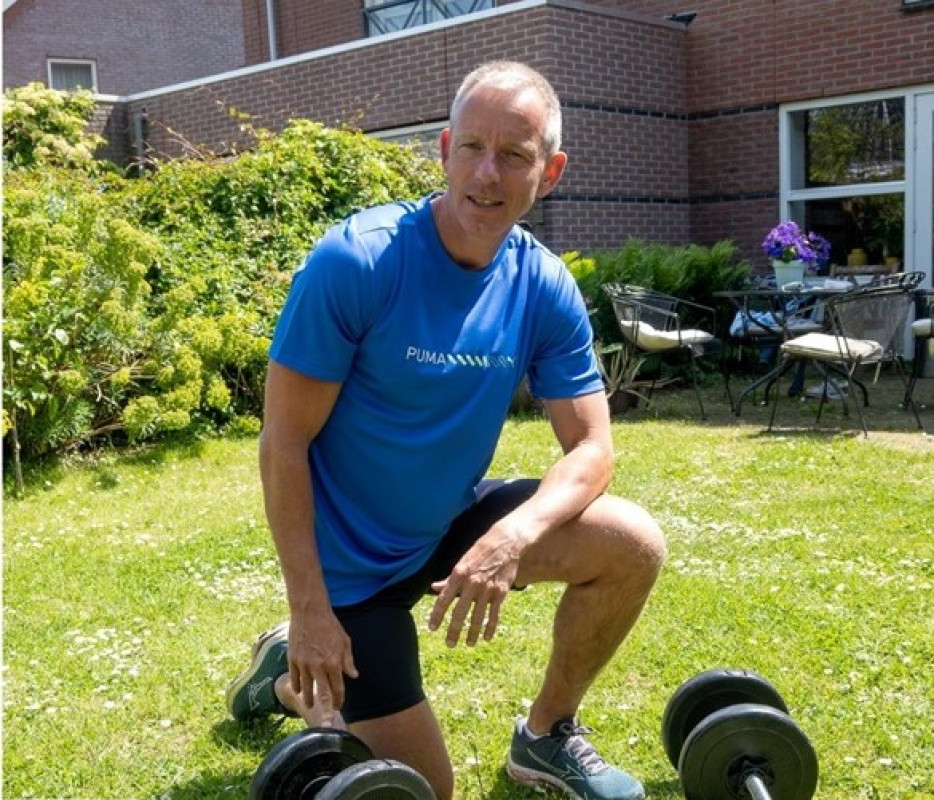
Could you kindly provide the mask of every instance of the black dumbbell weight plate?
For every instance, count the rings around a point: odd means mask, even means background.
[[[322,790],[318,796],[318,800],[435,800],[435,795],[426,779],[414,769],[397,761],[389,760],[371,760],[350,767],[333,778]]]
[[[309,800],[316,797],[324,787],[335,775],[352,766],[373,758],[373,754],[363,742],[348,732],[342,730],[326,728],[308,728],[284,739],[271,749],[254,775],[249,794],[250,800]]]
[[[788,709],[776,688],[765,678],[752,672],[719,668],[703,672],[686,681],[674,694],[668,702],[663,716],[662,733],[664,748],[671,764],[677,767],[683,745],[694,727],[713,712],[738,703],[754,703],[769,706],[787,713]]]
[[[787,714],[772,707],[754,704],[738,704],[719,710],[702,720],[691,732],[684,744],[678,767],[687,800],[727,800],[750,797],[745,791],[745,776],[752,772],[761,778],[773,800],[809,800],[816,790],[818,767],[816,754],[808,738]]]

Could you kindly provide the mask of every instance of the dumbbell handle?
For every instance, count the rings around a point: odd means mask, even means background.
[[[773,800],[767,789],[765,784],[758,774],[753,773],[745,777],[745,786],[752,800]]]

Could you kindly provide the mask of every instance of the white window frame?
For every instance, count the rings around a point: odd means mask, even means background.
[[[922,90],[918,88],[887,90],[784,104],[779,107],[779,175],[780,219],[793,219],[800,224],[804,223],[804,205],[807,201],[844,199],[850,197],[891,194],[899,194],[903,196],[905,213],[905,237],[902,253],[906,258],[913,245],[909,224],[911,210],[909,176],[913,175],[916,143],[914,96]],[[794,128],[793,117],[796,113],[814,109],[880,101],[888,99],[903,99],[905,114],[905,178],[900,180],[846,184],[805,188],[793,188],[793,177],[801,168],[805,144],[803,135]]]
[[[779,186],[781,219],[793,219],[803,223],[803,203],[813,200],[843,199],[847,197],[899,193],[904,197],[905,240],[903,253],[907,263],[924,269],[930,250],[932,233],[929,221],[919,219],[918,200],[920,191],[931,191],[929,186],[922,187],[920,181],[929,179],[932,163],[929,136],[934,136],[929,120],[918,120],[919,101],[934,94],[934,83],[919,86],[783,104],[779,109]],[[901,180],[808,188],[792,188],[792,178],[803,157],[804,140],[793,129],[792,115],[797,112],[820,108],[896,98],[904,99],[905,127],[905,178]],[[927,272],[922,285],[928,287],[934,286],[934,274]],[[801,148],[796,151],[796,137]]]
[[[890,90],[785,104],[779,108],[780,209],[782,219],[794,219],[793,204],[810,200],[835,199],[858,196],[900,193],[904,195],[906,190],[906,180],[900,180],[804,188],[792,188],[793,175],[803,156],[803,137],[796,141],[792,120],[793,114],[814,109],[871,102],[887,99],[905,99],[905,138],[906,156],[905,173],[910,175],[910,160],[913,148],[913,104],[910,90]],[[800,143],[800,149],[795,148]]]
[[[47,71],[48,87],[55,88],[53,82],[53,65],[81,65],[90,67],[92,85],[84,88],[89,91],[96,93],[98,85],[97,80],[96,62],[94,60],[86,59],[52,58],[47,58]]]
[[[449,120],[374,131],[370,131],[368,135],[381,140],[402,143],[413,139],[426,143],[426,151],[437,154],[440,159],[440,147],[439,140],[441,131],[450,125]]]

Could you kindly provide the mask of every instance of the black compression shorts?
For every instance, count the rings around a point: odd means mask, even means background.
[[[415,574],[385,588],[369,599],[349,606],[335,608],[334,612],[350,638],[355,666],[359,675],[358,679],[345,678],[345,700],[341,713],[348,724],[400,712],[417,704],[425,698],[422,683],[416,625],[411,610],[429,590],[432,583],[447,577],[458,560],[492,525],[530,497],[540,482],[534,479],[510,480],[484,480],[479,487],[477,502],[456,518],[428,562]]]

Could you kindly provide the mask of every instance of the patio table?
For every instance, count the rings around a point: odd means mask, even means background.
[[[838,293],[852,290],[856,286],[848,281],[820,279],[789,284],[779,287],[768,285],[747,287],[742,289],[713,292],[713,296],[729,301],[738,315],[734,321],[743,321],[742,330],[734,336],[731,325],[731,339],[758,347],[773,346],[777,348],[790,338],[822,329],[821,314],[821,299]],[[766,397],[775,380],[783,374],[784,365],[778,360],[776,365],[744,388],[732,409],[738,417],[746,397],[764,387]],[[800,363],[789,393],[800,393],[803,388],[805,364]],[[727,375],[727,390],[732,402]]]

